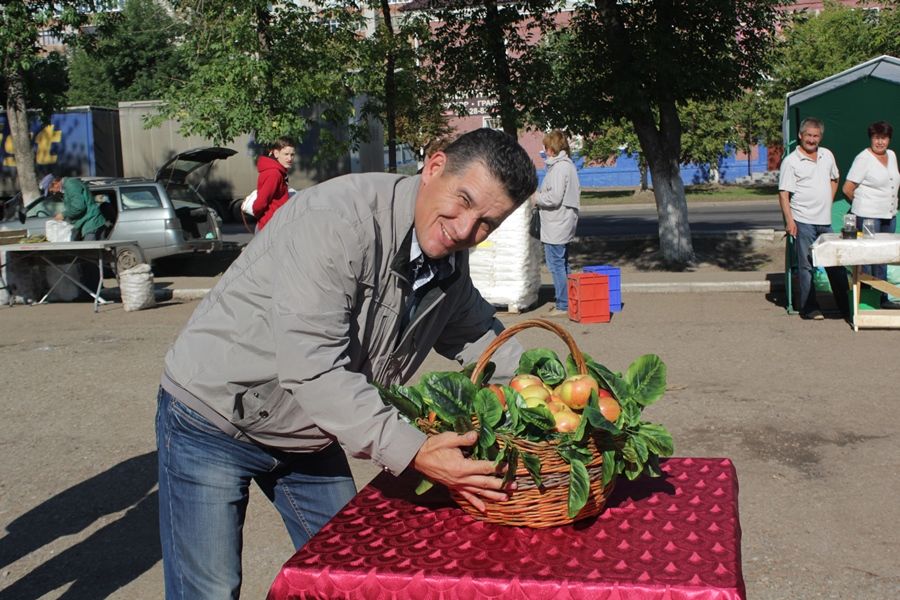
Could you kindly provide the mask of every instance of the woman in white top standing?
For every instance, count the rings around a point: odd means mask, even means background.
[[[847,175],[846,181],[842,189],[846,198],[852,202],[851,213],[856,216],[858,230],[863,230],[863,220],[867,220],[874,233],[883,232],[894,233],[896,229],[896,220],[898,205],[898,186],[900,186],[900,173],[895,152],[889,149],[893,128],[887,121],[878,121],[867,127],[871,145],[856,156]],[[887,265],[866,265],[864,271],[881,280],[886,280]],[[882,304],[886,303],[886,295],[882,293]]]

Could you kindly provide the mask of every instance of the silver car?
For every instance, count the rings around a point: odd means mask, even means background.
[[[149,262],[159,258],[189,252],[218,250],[222,248],[221,219],[218,215],[186,180],[189,174],[217,160],[231,157],[237,151],[227,148],[209,147],[191,150],[177,154],[160,168],[154,178],[80,178],[85,182],[111,227],[108,238],[114,240],[135,240],[142,251],[144,260]],[[49,195],[33,200],[16,218],[0,223],[0,229],[26,229],[29,236],[44,234],[46,221],[62,211],[62,195]],[[129,268],[141,260],[134,251],[123,248],[117,256],[117,270]]]

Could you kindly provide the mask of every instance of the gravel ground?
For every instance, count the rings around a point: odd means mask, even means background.
[[[638,354],[658,353],[668,365],[669,389],[663,401],[647,410],[649,419],[665,424],[674,435],[678,456],[730,457],[739,475],[744,574],[750,599],[861,598],[900,598],[897,524],[900,520],[898,457],[900,415],[895,364],[899,340],[897,331],[854,331],[840,320],[804,321],[789,315],[771,299],[755,294],[630,294],[610,324],[567,324],[581,348],[614,370],[623,370]],[[155,395],[164,353],[197,304],[166,304],[150,310],[126,314],[119,305],[104,306],[97,315],[84,303],[0,308],[0,381],[5,391],[0,400],[0,445],[4,459],[0,465],[0,600],[162,598],[162,575],[158,540],[154,433]],[[275,510],[254,489],[245,531],[244,598],[262,598],[281,564],[293,549]],[[519,335],[525,347],[545,346],[562,350],[562,343],[544,331],[530,330]],[[354,471],[360,486],[376,474],[370,463],[354,461]],[[538,315],[550,307],[546,304],[527,314],[501,316],[507,324]],[[434,356],[424,370],[454,368],[449,362]]]

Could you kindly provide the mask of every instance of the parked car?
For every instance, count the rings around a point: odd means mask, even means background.
[[[164,257],[189,252],[219,250],[222,246],[221,219],[218,215],[186,180],[189,174],[215,161],[235,155],[235,150],[218,147],[206,147],[179,153],[160,167],[153,179],[132,177],[124,178],[82,177],[95,200],[100,204],[101,211],[112,226],[108,238],[115,240],[136,240],[147,262]],[[0,229],[26,229],[28,235],[44,234],[46,221],[62,211],[62,198],[59,194],[39,197],[20,210],[16,218],[0,223]],[[117,270],[131,268],[141,259],[133,250],[123,249],[117,256]]]

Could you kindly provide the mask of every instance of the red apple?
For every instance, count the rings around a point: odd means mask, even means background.
[[[615,399],[610,392],[604,389],[599,389],[598,394],[600,412],[609,422],[615,422],[618,418],[621,412],[621,408],[619,404]]]
[[[543,381],[537,376],[529,374],[521,374],[513,377],[510,382],[509,386],[519,392],[528,387],[539,385],[543,385]]]
[[[587,404],[590,399],[592,390],[598,391],[599,387],[596,381],[590,375],[584,374],[568,376],[556,389],[556,393],[565,404],[571,408],[577,410],[583,409]]]

